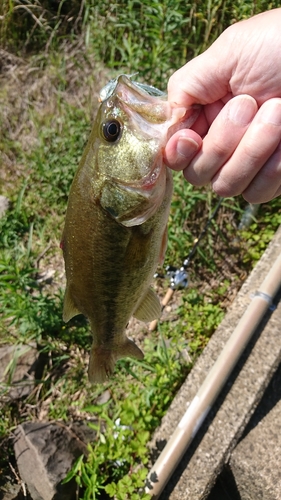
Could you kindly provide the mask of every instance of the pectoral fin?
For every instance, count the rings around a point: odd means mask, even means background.
[[[82,313],[80,313],[80,312],[75,305],[72,298],[68,288],[67,286],[64,299],[63,312],[63,322],[67,322],[75,316]]]
[[[160,317],[161,313],[161,307],[158,296],[156,294],[153,290],[149,288],[147,292],[138,306],[133,315],[137,319],[145,322],[149,322]]]

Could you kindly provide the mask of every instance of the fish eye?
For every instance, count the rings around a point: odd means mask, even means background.
[[[114,119],[112,119],[102,124],[102,132],[104,139],[108,142],[116,142],[120,136],[121,130],[121,126],[120,122]]]

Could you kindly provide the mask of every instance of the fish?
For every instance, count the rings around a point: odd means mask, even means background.
[[[66,285],[63,309],[63,320],[67,322],[80,313],[88,318],[93,337],[88,370],[89,382],[102,383],[113,373],[116,361],[124,357],[143,359],[143,352],[126,334],[126,327],[132,316],[144,322],[152,321],[161,315],[161,306],[155,291],[150,287],[157,265],[163,262],[167,244],[167,225],[173,188],[172,174],[163,161],[163,153],[169,132],[180,123],[188,125],[195,120],[194,112],[180,109],[173,114],[165,94],[154,87],[133,81],[132,76],[120,75],[105,86],[100,93],[98,111],[84,152],[70,189],[61,244],[65,263]]]

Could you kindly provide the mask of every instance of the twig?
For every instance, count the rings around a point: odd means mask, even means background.
[[[24,497],[27,497],[27,493],[26,489],[25,484],[21,479],[14,468],[12,464],[9,461],[9,465],[18,483],[21,487],[22,488]]]

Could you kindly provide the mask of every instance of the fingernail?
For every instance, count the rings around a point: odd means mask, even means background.
[[[281,101],[276,99],[272,99],[271,101],[268,101],[264,103],[260,110],[259,115],[260,118],[263,123],[270,123],[274,125],[281,125]]]
[[[192,158],[195,154],[198,151],[199,147],[198,143],[194,140],[192,138],[182,137],[183,138],[179,138],[177,145],[177,151],[178,155],[186,159]]]
[[[248,96],[237,96],[232,99],[227,103],[228,107],[228,116],[230,120],[239,125],[243,126],[247,125],[251,122],[255,115],[257,111],[257,106],[256,102],[252,97]]]

